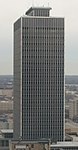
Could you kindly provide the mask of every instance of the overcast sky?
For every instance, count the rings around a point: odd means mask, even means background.
[[[20,16],[24,15],[24,14],[29,7],[34,6],[48,6],[52,7],[51,16],[63,17],[65,18],[65,74],[69,74],[78,75],[78,0],[43,0],[45,1],[39,0],[27,0],[29,1],[23,0],[0,0],[0,74],[13,74],[13,24]]]

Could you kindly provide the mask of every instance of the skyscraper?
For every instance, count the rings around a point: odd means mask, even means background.
[[[14,138],[18,138],[22,135],[22,139],[31,140],[39,139],[43,139],[44,138],[53,140],[62,141],[64,138],[64,18],[54,18],[49,16],[49,12],[51,8],[43,7],[31,7],[26,13],[26,14],[17,20],[14,25]]]

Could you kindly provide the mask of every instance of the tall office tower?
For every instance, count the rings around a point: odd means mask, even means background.
[[[53,18],[49,16],[49,12],[51,8],[40,7],[31,7],[26,13],[26,14],[16,21],[14,25],[14,138],[18,138],[18,137],[22,136],[22,139],[31,140],[36,140],[45,138],[46,139],[61,141],[64,139],[64,18]]]

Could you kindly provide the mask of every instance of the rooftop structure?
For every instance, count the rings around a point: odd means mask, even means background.
[[[49,11],[52,9],[49,7],[30,7],[26,13],[26,15],[31,16],[49,16]]]

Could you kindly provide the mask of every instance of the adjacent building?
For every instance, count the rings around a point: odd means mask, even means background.
[[[13,130],[5,129],[3,130],[1,130],[0,135],[0,150],[9,150],[10,149],[9,145],[9,141],[11,141],[13,137]]]
[[[18,140],[14,141],[16,140],[11,140],[9,143],[9,149],[12,150],[45,150],[43,149],[48,150],[78,150],[78,142],[62,142],[52,143],[51,145],[50,141],[45,141],[47,140],[43,141],[26,141],[24,140],[20,141]]]
[[[78,142],[59,142],[55,143],[50,145],[50,150],[78,150]]]
[[[45,150],[43,149],[48,150],[50,150],[50,145],[49,141],[43,140],[39,141],[41,140],[37,141],[29,141],[25,140],[27,141],[23,140],[10,140],[9,145],[9,149],[12,150]]]
[[[0,101],[0,112],[4,112],[8,113],[9,112],[13,112],[13,101],[11,100],[5,100],[3,101],[4,100]]]
[[[76,98],[72,100],[70,100],[69,105],[69,118],[72,119],[76,118],[78,115],[78,97],[74,97]]]
[[[63,141],[64,139],[64,18],[56,18],[49,16],[49,12],[51,8],[47,7],[31,7],[26,13],[26,14],[18,19],[14,24],[14,139],[18,139],[21,135],[22,139],[29,140],[36,140],[45,138],[46,139],[50,139],[53,141]]]

